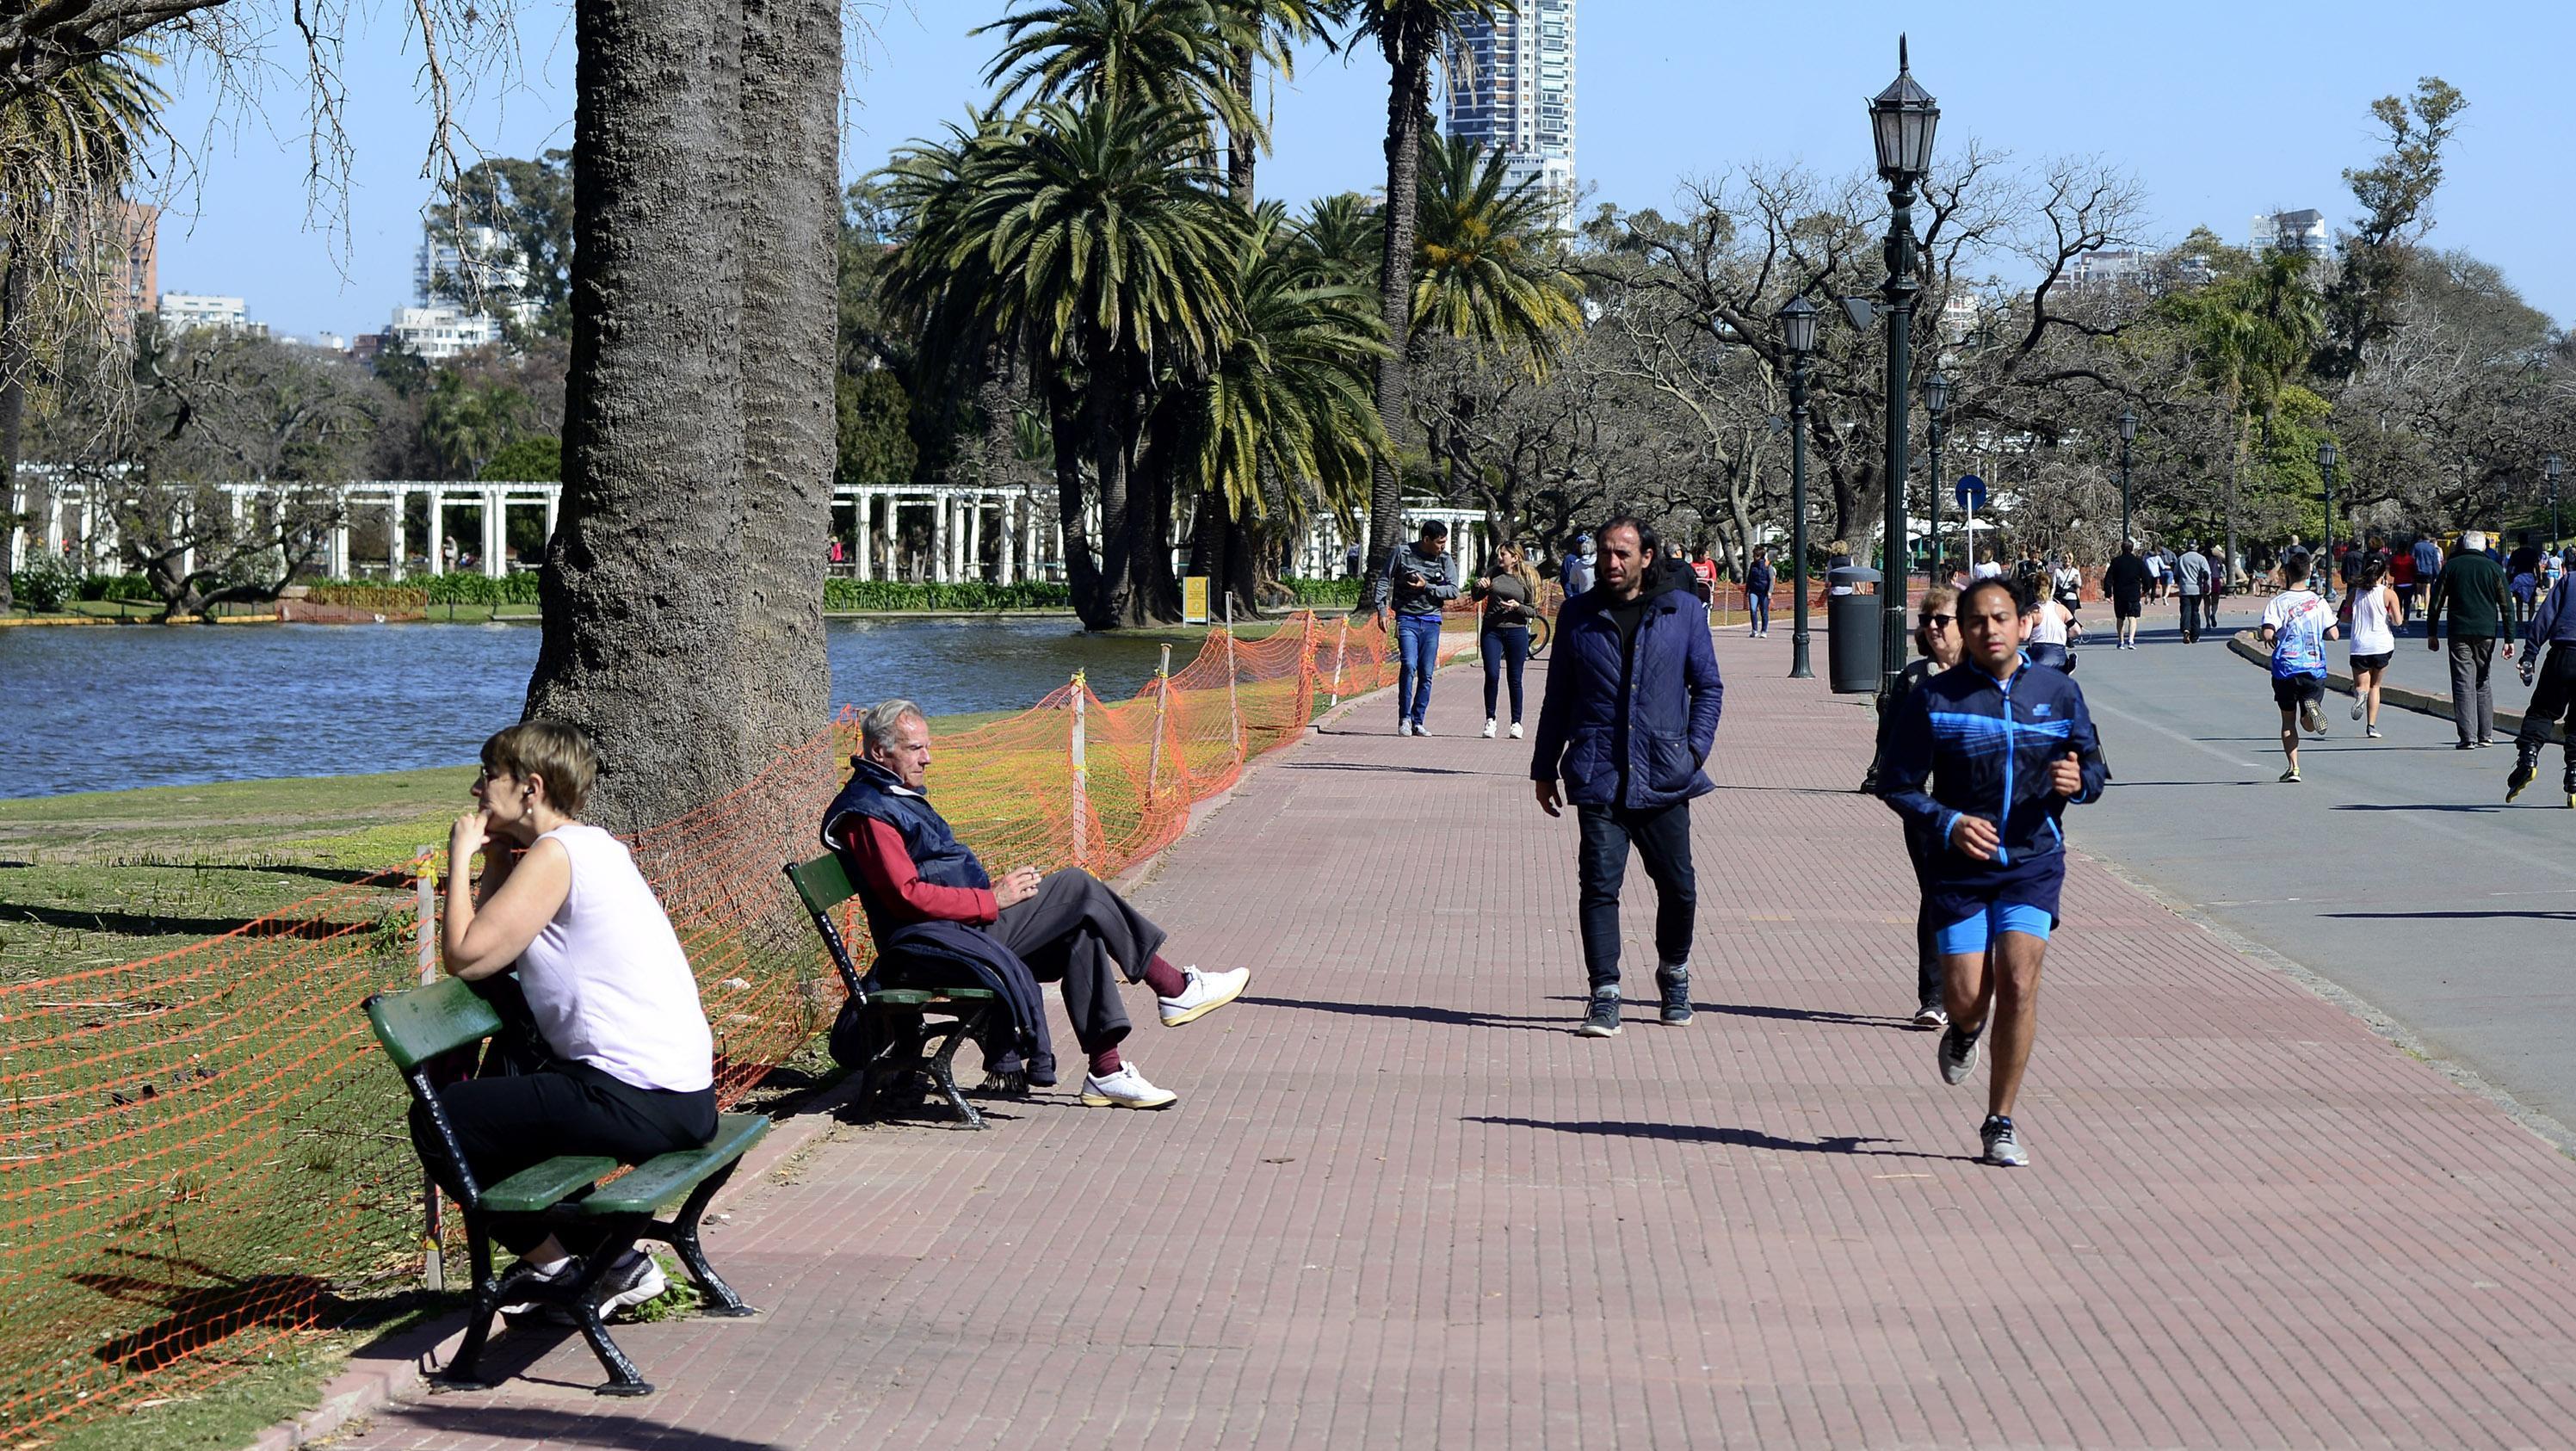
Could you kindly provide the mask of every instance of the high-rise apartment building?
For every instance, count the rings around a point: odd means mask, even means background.
[[[118,203],[108,235],[102,239],[103,259],[102,300],[108,323],[116,337],[131,342],[136,316],[154,310],[158,294],[157,253],[158,207],[150,204],[128,200]]]
[[[1506,155],[1506,174],[1512,181],[1533,180],[1556,197],[1559,224],[1571,227],[1576,193],[1575,148],[1575,0],[1522,0],[1516,9],[1491,21],[1469,21],[1451,55],[1448,131],[1453,138],[1471,139]]]

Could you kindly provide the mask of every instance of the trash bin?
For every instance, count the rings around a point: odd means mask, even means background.
[[[1826,624],[1828,632],[1830,689],[1835,693],[1869,694],[1878,691],[1882,674],[1882,600],[1875,590],[1882,578],[1879,571],[1856,565],[1827,570]],[[1862,585],[1872,586],[1869,593],[1858,592]]]

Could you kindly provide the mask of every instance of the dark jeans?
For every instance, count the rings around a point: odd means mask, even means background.
[[[1487,628],[1480,637],[1480,653],[1483,659],[1485,715],[1489,721],[1496,717],[1499,689],[1507,668],[1512,724],[1522,722],[1524,702],[1524,669],[1530,645],[1530,631],[1526,625]]]
[[[2518,750],[2536,758],[2546,743],[2547,728],[2568,715],[2571,704],[2576,704],[2576,645],[2552,643],[2541,666],[2517,736]],[[2568,780],[2576,782],[2576,730],[2567,730],[2562,736],[2562,751]]]
[[[1437,615],[1398,614],[1395,618],[1399,658],[1398,705],[1399,723],[1422,724],[1427,710],[1441,633],[1441,618]]]
[[[1111,889],[1080,868],[1066,868],[1043,877],[1036,895],[1003,909],[988,932],[1021,958],[1041,982],[1061,980],[1064,1002],[1079,1044],[1089,1054],[1117,1045],[1132,1027],[1118,992],[1118,975],[1139,981],[1167,935]]]
[[[2493,738],[2495,723],[2491,672],[2497,646],[2496,638],[2462,638],[2455,636],[2448,642],[2451,696],[2458,739],[2463,743]]]
[[[1592,991],[1615,990],[1619,983],[1621,946],[1619,903],[1632,843],[1658,893],[1655,935],[1659,965],[1685,965],[1689,960],[1695,920],[1696,897],[1687,801],[1660,809],[1644,810],[1589,805],[1575,807],[1580,829],[1578,918],[1584,960]]]
[[[2195,594],[2182,594],[2180,598],[2180,618],[2183,637],[2186,643],[2195,643],[2200,635],[2202,614],[2201,605],[2202,596]]]
[[[1942,1006],[1945,964],[1937,945],[1938,930],[1943,924],[1936,921],[1930,899],[1926,892],[1918,908],[1916,931],[1918,954],[1918,1007]]]
[[[440,1088],[439,1096],[478,1186],[486,1187],[558,1155],[599,1155],[634,1165],[663,1153],[700,1147],[714,1137],[717,1111],[713,1088],[678,1093],[634,1087],[588,1065],[549,1063],[538,1071],[472,1078]],[[424,1107],[415,1099],[410,1111],[410,1129],[415,1147],[441,1187],[462,1203],[461,1183],[443,1151]],[[546,1238],[544,1228],[497,1228],[493,1237],[514,1253],[524,1254]],[[555,1237],[571,1253],[587,1253],[599,1240],[574,1229],[558,1229]]]
[[[1767,592],[1748,592],[1746,597],[1750,630],[1754,632],[1767,631],[1770,615],[1770,600]]]

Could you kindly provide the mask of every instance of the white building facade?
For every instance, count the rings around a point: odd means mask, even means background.
[[[467,313],[454,305],[442,304],[433,306],[396,308],[386,330],[388,336],[430,362],[445,361],[468,351],[499,342],[503,334],[499,321],[487,314]]]
[[[164,292],[158,295],[157,313],[160,326],[167,332],[178,333],[202,330],[235,331],[249,330],[246,301],[243,297]]]
[[[1489,21],[1466,21],[1451,57],[1447,131],[1452,138],[1473,140],[1506,156],[1506,175],[1514,182],[1531,179],[1556,198],[1559,225],[1571,228],[1576,197],[1575,126],[1575,0],[1522,0],[1517,9]]]

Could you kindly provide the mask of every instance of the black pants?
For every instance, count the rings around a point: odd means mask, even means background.
[[[2517,734],[2518,751],[2535,759],[2546,744],[2547,727],[2565,720],[2576,701],[2576,644],[2552,643],[2540,668]],[[2562,733],[2562,754],[2568,783],[2576,783],[2576,729]]]
[[[1657,889],[1656,946],[1660,965],[1680,965],[1689,962],[1696,910],[1695,877],[1689,834],[1689,814],[1687,801],[1660,809],[1644,810],[1599,806],[1576,807],[1580,829],[1578,923],[1587,973],[1592,991],[1616,990],[1620,981],[1619,902],[1632,844]]]
[[[634,1165],[663,1153],[702,1147],[715,1135],[717,1110],[713,1088],[676,1092],[637,1088],[589,1065],[550,1062],[534,1071],[484,1076],[449,1084],[438,1093],[477,1185],[487,1187],[550,1158],[563,1155],[598,1155]],[[410,1110],[410,1129],[416,1148],[442,1188],[461,1202],[461,1187],[424,1108],[416,1099]],[[544,1240],[543,1229],[496,1229],[495,1238],[513,1252],[523,1254]],[[596,1237],[569,1229],[555,1231],[559,1242],[572,1253],[585,1253],[597,1243]]]
[[[1132,1029],[1118,991],[1120,973],[1129,981],[1139,981],[1166,939],[1166,933],[1105,885],[1078,867],[1047,874],[1036,895],[1002,910],[989,932],[1025,961],[1039,981],[1061,981],[1065,1005],[1079,1044],[1089,1054],[1117,1045]]]
[[[1487,628],[1480,637],[1480,653],[1483,659],[1485,716],[1489,721],[1497,717],[1498,686],[1507,671],[1512,724],[1522,722],[1524,702],[1524,669],[1530,642],[1530,631],[1526,625]]]
[[[2180,598],[2180,619],[2183,638],[2187,644],[2196,642],[2201,632],[2201,596],[2194,594],[2183,594]]]

